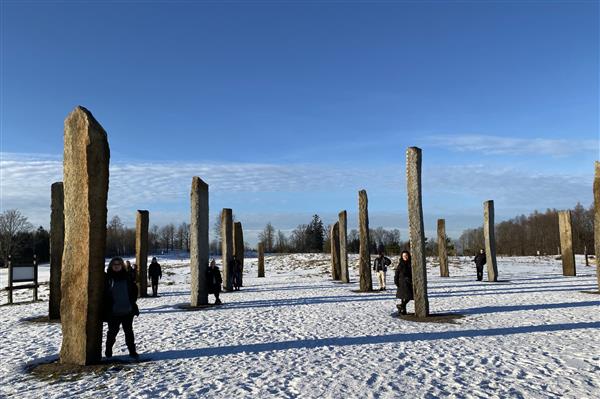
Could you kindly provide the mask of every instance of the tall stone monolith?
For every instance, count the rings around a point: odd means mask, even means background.
[[[102,307],[103,303],[107,213],[107,201],[109,177],[109,162],[110,154],[106,132],[89,111],[82,107],[76,107],[66,119],[64,126],[64,204],[65,242],[63,256],[61,282],[61,307],[62,343],[60,353],[60,362],[66,364],[85,365],[99,362],[101,358],[102,340]]]
[[[340,258],[340,278],[343,283],[349,283],[350,279],[348,267],[347,240],[347,213],[345,210],[341,212],[340,211],[338,220],[339,226],[339,236]]]
[[[51,185],[51,208],[50,231],[50,266],[49,297],[49,319],[60,319],[61,283],[61,274],[64,243],[64,191],[62,182],[56,182]]]
[[[258,268],[257,266],[258,272],[257,277],[261,278],[265,277],[265,273],[264,254],[264,245],[261,241],[258,244]]]
[[[600,162],[596,160],[595,165],[595,175],[593,188],[594,198],[594,239],[595,261],[596,262],[598,290],[600,291]]]
[[[340,254],[339,229],[339,221],[330,226],[330,238],[331,266],[332,280],[341,280]]]
[[[437,224],[438,246],[438,256],[440,264],[440,277],[449,277],[449,270],[447,248],[447,239],[445,225],[445,219],[438,219]]]
[[[233,246],[233,231],[232,210],[228,208],[223,208],[221,215],[221,237],[222,259],[223,281],[223,288],[228,291],[233,290],[233,272],[232,268]]]
[[[568,209],[567,211],[558,211],[561,251],[561,256],[563,272],[563,276],[575,276],[576,274],[575,255],[574,257],[571,213]]]
[[[372,281],[371,271],[370,250],[369,229],[368,208],[368,199],[366,190],[360,190],[359,193],[359,283],[361,292],[367,292],[372,291]]]
[[[488,278],[488,282],[498,282],[498,274],[496,254],[495,232],[494,228],[495,224],[494,219],[494,200],[489,200],[484,202],[484,237],[486,257],[486,263]]]
[[[233,231],[234,253],[237,259],[241,264],[242,271],[241,276],[240,286],[243,286],[243,274],[244,258],[245,254],[244,247],[243,228],[241,222],[235,222]]]
[[[138,210],[136,213],[136,238],[135,242],[136,248],[136,281],[138,288],[138,297],[147,297],[148,277],[147,269],[148,251],[148,239],[149,217],[149,212],[146,210]]]
[[[412,265],[412,272],[413,290],[415,305],[415,315],[420,318],[428,317],[429,313],[429,306],[427,288],[427,276],[425,250],[425,243],[422,201],[421,171],[422,159],[422,152],[420,148],[416,147],[408,147],[406,154],[406,161],[408,208],[409,231]]]
[[[191,205],[190,236],[190,255],[191,289],[190,306],[195,307],[208,304],[208,284],[207,275],[209,259],[209,188],[208,184],[198,177],[194,175],[192,182],[190,199]]]

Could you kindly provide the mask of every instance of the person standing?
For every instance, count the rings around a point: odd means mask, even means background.
[[[214,258],[210,262],[207,271],[208,290],[209,294],[214,294],[216,299],[215,300],[215,305],[221,304],[219,296],[221,290],[222,280],[221,272],[216,265]]]
[[[477,273],[477,281],[482,281],[483,279],[483,267],[486,263],[486,255],[484,249],[480,249],[479,255],[478,253],[473,260],[474,263],[475,261]]]
[[[125,263],[126,263],[126,269],[133,281],[135,282],[137,277],[136,274],[136,265],[131,263],[128,259]]]
[[[241,285],[242,273],[242,266],[241,262],[237,257],[236,255],[233,255],[232,262],[233,280],[232,284],[233,286],[233,290],[240,290]]]
[[[137,286],[128,271],[122,258],[118,257],[113,257],[110,262],[105,277],[105,282],[103,316],[108,325],[108,330],[106,342],[105,355],[108,358],[112,357],[112,349],[121,325],[123,328],[126,343],[130,356],[136,359],[139,357],[136,350],[133,328],[133,320],[134,316],[139,316],[139,310],[136,303],[138,292]]]
[[[153,294],[153,298],[158,296],[158,283],[162,276],[161,265],[157,262],[157,258],[153,257],[148,269],[148,276],[151,281],[152,290]]]
[[[386,277],[387,267],[391,264],[391,260],[384,256],[384,251],[381,246],[378,251],[378,257],[374,261],[373,269],[377,274],[380,288],[378,289],[381,291],[386,291]]]
[[[409,251],[403,251],[395,272],[394,281],[397,288],[396,297],[401,300],[400,305],[397,305],[401,315],[406,315],[407,313],[406,307],[409,301],[414,299],[413,291],[411,257]]]

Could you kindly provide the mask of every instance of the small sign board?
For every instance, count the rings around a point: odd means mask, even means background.
[[[8,303],[13,304],[13,291],[19,289],[33,289],[34,302],[38,300],[38,267],[35,254],[32,263],[28,264],[14,264],[9,256],[8,285],[6,288],[8,291]],[[30,284],[16,285],[13,283],[28,283]]]

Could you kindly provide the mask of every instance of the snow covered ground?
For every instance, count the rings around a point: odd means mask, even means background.
[[[239,292],[222,294],[224,306],[189,312],[177,306],[189,302],[189,259],[160,259],[164,272],[160,297],[139,299],[141,314],[134,323],[138,348],[144,362],[117,364],[82,374],[42,378],[29,372],[25,365],[52,359],[58,354],[61,341],[60,323],[30,323],[23,318],[47,315],[47,284],[40,289],[40,302],[0,307],[1,378],[0,397],[219,397],[388,398],[405,397],[542,398],[549,397],[596,398],[600,391],[600,296],[581,292],[597,289],[594,267],[583,267],[583,258],[577,258],[578,277],[562,277],[560,262],[550,257],[499,258],[500,283],[475,282],[474,265],[467,259],[452,258],[449,278],[440,278],[437,267],[431,263],[428,277],[431,313],[457,312],[466,316],[452,324],[410,322],[396,317],[392,272],[388,274],[389,291],[357,294],[356,269],[351,270],[355,283],[343,285],[330,280],[328,255],[303,254],[266,257],[267,278],[256,279],[256,259],[246,260],[245,287]],[[115,355],[127,354],[122,331],[115,346]],[[30,300],[31,290],[16,293],[15,300]],[[6,270],[2,270],[0,285],[6,286]],[[48,279],[47,265],[40,278]],[[2,292],[0,303],[6,303],[6,292]],[[356,265],[357,256],[351,256],[351,265]]]

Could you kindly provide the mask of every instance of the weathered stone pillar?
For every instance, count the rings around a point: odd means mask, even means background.
[[[449,271],[447,249],[447,238],[445,228],[445,219],[438,219],[437,224],[438,246],[438,256],[440,264],[440,277],[449,277]]]
[[[233,246],[233,231],[232,210],[228,208],[223,208],[221,215],[221,240],[222,250],[223,288],[229,292],[233,289],[232,283],[233,273],[232,268]]]
[[[359,190],[359,238],[360,242],[359,247],[359,274],[360,292],[367,292],[372,291],[372,281],[371,270],[370,249],[369,230],[368,209],[368,199],[366,190]]]
[[[136,281],[138,288],[138,297],[147,297],[148,276],[147,271],[148,247],[149,212],[146,210],[138,210],[136,214],[136,242],[135,240],[136,248]]]
[[[64,191],[62,182],[56,182],[51,185],[51,208],[50,231],[50,267],[49,298],[49,319],[60,319],[61,283],[61,277],[62,261],[64,245]]]
[[[339,228],[339,233],[340,261],[340,278],[343,283],[349,283],[350,281],[348,267],[347,240],[347,214],[345,210],[339,213],[339,222],[338,220]]]
[[[333,280],[341,280],[340,253],[339,230],[339,221],[330,226],[330,236],[331,250],[330,248],[331,256],[331,261],[332,269],[331,271]]]
[[[190,253],[191,293],[190,306],[195,307],[208,304],[208,285],[207,276],[209,257],[209,186],[203,180],[196,176],[192,178],[191,195],[191,210],[190,233]]]
[[[261,278],[266,276],[265,275],[264,254],[264,245],[262,242],[258,243],[258,273],[257,277]]]
[[[595,263],[596,261],[598,290],[600,291],[600,162],[596,160],[595,165],[595,174],[593,190],[594,194],[594,237]]]
[[[484,236],[486,256],[486,262],[488,278],[489,282],[498,282],[498,273],[496,255],[496,251],[495,232],[494,228],[495,224],[494,219],[494,204],[493,200],[484,201]]]
[[[102,338],[102,322],[101,318],[103,301],[107,214],[107,202],[109,175],[109,161],[110,155],[106,132],[89,111],[82,107],[76,107],[67,118],[64,125],[64,206],[65,240],[61,281],[61,306],[62,342],[60,354],[60,363],[84,365],[99,362],[101,358]]]
[[[576,276],[576,269],[574,251],[573,252],[572,234],[571,211],[558,211],[561,251],[561,255],[563,271],[563,276]]]
[[[427,288],[427,278],[424,228],[422,204],[421,170],[422,158],[422,153],[420,148],[416,147],[408,147],[406,155],[407,189],[408,199],[408,209],[409,231],[412,265],[412,271],[413,289],[415,304],[415,315],[420,318],[428,317],[429,313],[429,308]]]
[[[240,222],[235,222],[234,225],[233,235],[234,249],[234,254],[239,262],[241,263],[242,272],[241,277],[240,286],[243,286],[243,275],[244,257],[245,253],[244,248],[244,243],[242,223]]]

